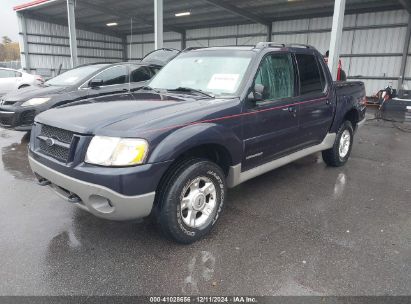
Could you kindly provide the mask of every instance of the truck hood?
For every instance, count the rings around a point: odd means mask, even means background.
[[[43,86],[39,87],[35,86],[31,86],[29,87],[23,88],[9,93],[3,96],[3,99],[9,101],[21,102],[26,101],[32,98],[41,97],[50,97],[60,93],[70,91],[71,87],[51,86]]]
[[[139,132],[154,128],[161,128],[184,123],[192,117],[182,114],[196,111],[206,103],[212,102],[212,100],[181,99],[176,97],[153,94],[146,94],[146,98],[131,100],[109,101],[97,101],[93,100],[70,106],[52,109],[41,114],[36,117],[36,122],[83,134],[94,134],[112,136],[119,134],[132,137],[138,136]]]

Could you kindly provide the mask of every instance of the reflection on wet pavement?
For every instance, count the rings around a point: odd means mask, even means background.
[[[4,169],[14,177],[18,179],[29,180],[33,180],[34,178],[33,174],[30,168],[27,156],[28,143],[30,136],[27,132],[21,139],[21,141],[17,143],[12,143],[11,145],[7,146],[1,148],[1,153],[3,165]]]
[[[388,125],[372,122],[365,126],[357,135],[352,157],[347,165],[341,168],[328,168],[321,159],[321,154],[315,154],[251,180],[229,191],[226,208],[212,233],[203,240],[189,246],[182,246],[164,239],[153,222],[147,219],[139,222],[115,222],[99,219],[61,200],[48,189],[36,185],[32,179],[26,156],[27,139],[23,133],[0,130],[0,169],[0,205],[2,209],[0,217],[0,295],[60,295],[64,294],[125,295],[181,294],[234,295],[359,295],[408,294],[411,289],[411,216],[409,211],[411,198],[411,154],[403,152],[411,150],[410,136]]]
[[[188,276],[184,280],[184,284],[182,290],[183,294],[198,294],[200,290],[199,289],[198,285],[204,282],[208,282],[212,279],[214,271],[216,258],[209,252],[207,251],[202,251],[194,256],[188,264]]]

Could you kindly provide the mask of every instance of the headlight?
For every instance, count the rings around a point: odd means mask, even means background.
[[[33,106],[42,104],[50,100],[50,98],[33,98],[23,103],[21,106],[25,107],[26,106]]]
[[[89,145],[86,156],[85,162],[87,163],[104,166],[129,166],[141,164],[144,162],[148,149],[148,145],[147,141],[143,139],[121,138],[98,136],[94,136]]]

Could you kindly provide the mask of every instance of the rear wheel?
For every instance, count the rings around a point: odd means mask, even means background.
[[[163,233],[168,237],[180,243],[188,244],[197,241],[209,232],[217,221],[224,205],[226,190],[225,177],[223,172],[219,166],[214,163],[207,160],[199,159],[192,159],[180,163],[173,171],[165,181],[159,192],[157,204],[159,208],[157,215],[158,222]]]
[[[338,167],[344,165],[348,160],[350,156],[352,147],[353,139],[353,127],[350,121],[345,121],[341,126],[337,132],[335,141],[333,147],[329,149],[322,152],[322,156],[325,163],[330,166]]]

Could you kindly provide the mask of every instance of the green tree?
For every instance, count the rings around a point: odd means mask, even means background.
[[[17,42],[13,42],[9,37],[3,35],[2,39],[2,43],[0,43],[0,61],[10,61],[19,60],[20,56],[20,52],[19,45]]]

